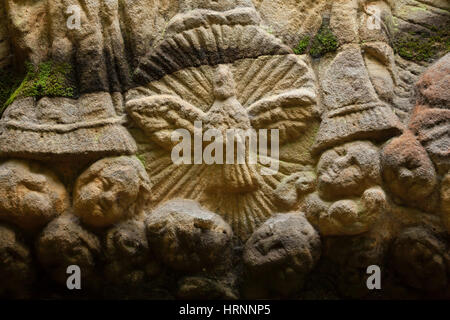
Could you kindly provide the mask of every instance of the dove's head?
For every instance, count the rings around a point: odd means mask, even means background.
[[[236,87],[232,72],[228,66],[224,65],[219,65],[216,69],[213,77],[214,95],[217,100],[225,100],[234,96],[236,96]]]

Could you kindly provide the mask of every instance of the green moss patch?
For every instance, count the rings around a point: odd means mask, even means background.
[[[75,94],[75,89],[74,82],[71,78],[72,74],[72,66],[66,63],[56,63],[49,61],[40,64],[36,66],[30,63],[26,63],[26,75],[23,77],[16,76],[11,78],[11,80],[5,84],[4,95],[2,95],[3,100],[0,106],[0,114],[16,99],[19,97],[32,97],[41,98],[46,96],[51,97],[73,97]],[[10,77],[14,74],[10,72]]]
[[[338,47],[338,41],[336,37],[331,30],[328,25],[324,24],[320,29],[317,34],[313,37],[307,36],[301,39],[298,45],[293,51],[297,54],[304,54],[308,53],[314,58],[319,58],[327,53],[336,51]]]
[[[315,58],[321,57],[327,53],[336,51],[338,47],[338,41],[336,37],[329,28],[328,26],[322,26],[315,38],[313,40],[309,52],[312,57]]]
[[[432,30],[432,33],[428,34],[417,32],[402,33],[397,35],[394,44],[394,49],[402,58],[418,62],[423,61],[431,61],[439,56],[450,52],[450,32],[449,28],[444,28],[440,30]]]
[[[302,38],[296,48],[294,48],[294,53],[300,55],[304,54],[307,52],[310,42],[311,37],[307,36],[303,38]]]

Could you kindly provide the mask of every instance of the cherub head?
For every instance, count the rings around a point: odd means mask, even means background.
[[[54,174],[47,169],[36,163],[16,160],[10,160],[0,164],[0,218],[13,223],[26,230],[36,230],[42,227],[56,216],[63,213],[69,206],[67,193],[65,187]]]
[[[142,164],[137,158],[125,157],[105,159],[98,161],[82,174],[78,179],[75,186],[74,195],[74,205],[75,213],[80,216],[83,222],[96,227],[106,227],[126,218],[136,215],[142,212],[149,199],[150,193],[150,184],[148,176]]]
[[[343,198],[341,197],[360,196],[369,187],[380,183],[380,175],[379,154],[377,149],[371,142],[351,142],[327,151],[322,156],[318,165],[318,188],[321,197],[328,200]]]
[[[437,184],[437,179],[435,169],[426,151],[410,132],[407,132],[400,137],[393,139],[384,149],[382,154],[381,163],[384,181],[392,193],[397,197],[407,202],[412,201],[420,201],[425,199],[434,191]]]

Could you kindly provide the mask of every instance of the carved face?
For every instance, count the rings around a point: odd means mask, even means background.
[[[60,283],[65,284],[67,280],[67,270],[68,266],[75,265],[81,268],[81,272],[82,282],[87,283],[91,282],[91,277],[94,275],[95,261],[100,251],[100,242],[95,235],[89,232],[82,227],[77,217],[71,214],[67,214],[54,219],[42,232],[38,238],[36,244],[36,253],[41,264],[49,271],[54,280]]]
[[[379,174],[380,170],[379,161],[379,154],[377,149],[373,144],[366,142],[354,142],[329,150],[323,154],[318,165],[318,186],[320,195],[325,199],[353,196],[359,196],[369,187],[376,184],[380,181]]]
[[[36,164],[20,161],[11,160],[0,165],[0,217],[17,224],[26,229],[34,229],[42,226],[56,216],[64,212],[68,206],[68,197],[65,188],[59,181],[55,175],[47,170]]]
[[[411,133],[407,133],[402,136],[393,140],[383,151],[382,160],[383,178],[392,193],[399,198],[407,202],[416,202],[424,199],[432,193],[436,186],[437,182],[435,169],[429,157],[424,149]]]
[[[75,187],[74,202],[74,207],[77,214],[88,224],[99,227],[107,226],[121,220],[126,217],[136,214],[141,209],[143,193],[141,189],[144,184],[148,190],[148,181],[145,181],[144,169],[137,159],[124,158],[106,159],[98,162],[90,168],[78,179]]]

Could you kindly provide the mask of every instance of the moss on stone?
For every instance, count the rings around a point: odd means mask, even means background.
[[[36,67],[31,64],[27,64],[27,75],[24,81],[26,82],[22,90],[22,94],[25,96],[42,97],[47,96],[54,97],[58,96],[63,97],[74,97],[74,89],[70,84],[69,78],[72,70],[71,66],[67,63],[57,64],[51,61],[43,63]]]
[[[40,98],[45,96],[54,97],[73,97],[75,93],[75,89],[72,83],[71,77],[72,69],[71,65],[64,63],[55,63],[52,61],[47,61],[36,66],[30,63],[26,63],[26,76],[13,78],[14,79],[12,84],[7,84],[2,97],[0,113],[8,106],[18,97],[33,97]]]
[[[450,52],[450,32],[448,28],[444,28],[440,30],[434,29],[431,34],[427,34],[412,32],[402,34],[396,37],[394,44],[394,49],[402,58],[418,62],[423,61],[430,61],[437,57],[440,54],[445,54]]]
[[[322,26],[315,38],[313,40],[309,52],[312,57],[315,58],[321,57],[327,53],[336,51],[338,47],[338,41],[336,37],[333,33],[328,26]]]
[[[323,25],[315,36],[312,39],[309,35],[302,38],[296,48],[293,49],[296,54],[303,54],[308,53],[314,58],[319,58],[327,53],[336,51],[338,47],[338,41],[336,37],[327,25]]]
[[[294,48],[294,53],[300,55],[304,54],[306,53],[310,43],[310,37],[308,36],[304,36],[306,37],[302,38],[296,48]]]
[[[0,117],[7,105],[6,102],[12,97],[16,90],[20,85],[24,76],[16,72],[10,68],[5,69],[0,69]]]

